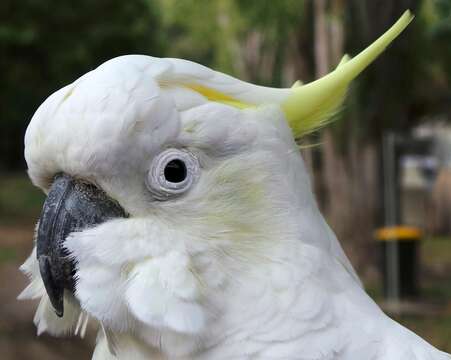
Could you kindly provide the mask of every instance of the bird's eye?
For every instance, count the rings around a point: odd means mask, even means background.
[[[155,157],[152,162],[146,178],[146,184],[148,189],[157,200],[164,200],[171,197],[185,193],[190,188],[197,178],[199,174],[199,164],[197,158],[191,153],[185,150],[175,149],[167,149]]]
[[[166,165],[164,171],[164,175],[166,180],[173,183],[178,183],[182,182],[186,179],[187,175],[187,170],[184,162],[180,159],[176,159],[169,161]]]

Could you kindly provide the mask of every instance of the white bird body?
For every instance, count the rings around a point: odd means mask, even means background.
[[[117,359],[193,359],[406,360],[438,360],[450,358],[386,316],[365,292],[335,236],[318,210],[307,172],[280,104],[290,91],[255,87],[188,61],[135,55],[113,59],[51,96],[35,114],[26,133],[25,152],[31,180],[47,192],[55,174],[64,173],[96,184],[125,209],[131,217],[115,219],[70,235],[64,244],[77,264],[77,283],[74,297],[66,293],[64,317],[60,319],[54,313],[43,285],[34,251],[22,268],[32,279],[20,298],[41,298],[35,318],[38,333],[47,332],[54,335],[77,332],[88,317],[100,325],[98,342],[93,356],[94,360]],[[199,159],[201,171],[193,186],[182,196],[163,201],[152,198],[144,180],[153,158],[167,148],[182,148]],[[257,105],[244,108],[231,105],[236,100]]]

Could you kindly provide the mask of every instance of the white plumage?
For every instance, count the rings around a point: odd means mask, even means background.
[[[188,61],[135,55],[114,58],[52,95],[37,111],[28,128],[25,140],[25,154],[32,181],[46,192],[54,175],[61,172],[93,182],[119,203],[130,214],[130,218],[116,219],[70,235],[64,244],[77,263],[76,300],[67,295],[64,316],[61,320],[54,314],[40,278],[34,252],[22,267],[32,282],[20,298],[42,298],[35,319],[39,334],[45,331],[55,335],[82,330],[86,317],[100,324],[99,336],[93,359],[200,359],[401,360],[451,359],[384,315],[363,290],[357,276],[334,235],[319,212],[311,188],[309,177],[280,105],[291,92],[255,87]],[[152,159],[166,148],[186,149],[200,160],[201,172],[195,184],[183,196],[158,202],[149,194],[144,181]],[[213,90],[254,106],[243,109],[220,101],[212,101],[198,85]]]

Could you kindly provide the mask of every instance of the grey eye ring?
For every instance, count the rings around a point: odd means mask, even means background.
[[[159,200],[165,200],[171,197],[183,194],[189,189],[197,179],[199,175],[200,168],[198,160],[192,153],[186,150],[170,148],[157,155],[153,160],[147,174],[146,181],[146,185],[148,189],[155,198]]]

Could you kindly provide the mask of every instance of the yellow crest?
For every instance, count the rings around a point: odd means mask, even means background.
[[[341,106],[345,98],[350,82],[355,78],[384,51],[389,44],[406,28],[414,17],[408,9],[393,26],[367,48],[352,59],[347,54],[343,57],[336,69],[327,75],[313,82],[306,84],[297,81],[291,88],[284,89],[268,88],[247,83],[228,77],[224,84],[234,80],[240,91],[233,91],[226,87],[220,88],[222,84],[203,84],[197,83],[183,84],[183,86],[197,92],[209,100],[224,103],[242,109],[270,103],[279,103],[292,130],[295,137],[299,138],[318,129],[327,123],[331,117]]]

